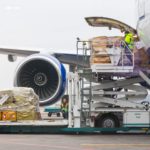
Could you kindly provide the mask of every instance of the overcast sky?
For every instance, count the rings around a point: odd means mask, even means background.
[[[100,16],[113,18],[124,22],[132,26],[132,27],[136,27],[136,21],[135,0],[0,0],[0,47],[5,47],[25,49],[41,49],[44,51],[54,51],[63,52],[76,53],[75,48],[76,41],[76,37],[86,40],[90,38],[95,36],[106,35],[118,35],[121,33],[116,30],[110,31],[108,29],[96,28],[91,27],[85,22],[84,17],[93,16]],[[20,60],[14,63],[7,63],[7,56],[0,56],[1,60],[0,65],[1,69],[0,78],[0,88],[4,88],[12,86],[12,82],[14,75],[14,71],[17,65]]]

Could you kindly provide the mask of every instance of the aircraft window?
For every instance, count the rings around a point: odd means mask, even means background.
[[[145,18],[145,1],[141,0],[139,0],[138,6],[139,12],[138,10],[138,15],[140,20]]]

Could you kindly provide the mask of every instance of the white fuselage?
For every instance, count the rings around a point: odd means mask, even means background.
[[[136,4],[138,12],[138,17],[137,28],[138,34],[140,38],[143,42],[146,49],[150,48],[150,0],[136,0]]]

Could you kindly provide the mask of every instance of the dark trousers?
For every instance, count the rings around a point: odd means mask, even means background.
[[[64,119],[68,119],[68,112],[66,112],[62,111],[62,114]]]
[[[125,48],[125,52],[124,50],[125,54],[129,60],[129,65],[132,65],[133,64],[132,60],[133,62],[132,58],[132,55],[130,51],[126,46]],[[132,50],[131,49],[131,51],[132,51]]]

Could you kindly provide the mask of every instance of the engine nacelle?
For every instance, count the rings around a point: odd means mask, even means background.
[[[50,55],[36,54],[34,54],[24,59],[24,60],[18,67],[16,71],[14,82],[14,85],[20,87],[29,87],[33,88],[36,93],[39,97],[40,101],[40,105],[49,105],[54,103],[58,101],[64,92],[65,91],[66,79],[66,72],[64,66],[54,57]]]

